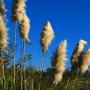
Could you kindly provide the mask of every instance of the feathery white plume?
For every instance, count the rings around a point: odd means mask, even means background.
[[[20,34],[21,38],[23,38],[26,42],[31,43],[28,36],[30,28],[30,21],[27,15],[24,15],[23,19],[20,25]]]
[[[90,65],[90,47],[85,54],[82,59],[81,69],[81,73],[84,74],[88,69],[88,65]]]
[[[76,48],[75,48],[73,53],[71,57],[72,69],[77,69],[79,62],[80,62],[79,59],[84,49],[85,45],[87,45],[87,42],[83,40],[80,40],[77,45]]]
[[[13,7],[13,13],[12,17],[14,21],[16,21],[21,22],[23,19],[25,12],[26,14],[25,9],[25,0],[14,0]]]
[[[45,24],[41,33],[40,43],[42,48],[42,51],[47,51],[49,46],[50,45],[52,40],[53,40],[54,36],[54,32],[50,22],[48,20]]]
[[[62,79],[63,78],[63,74],[65,70],[65,62],[67,58],[66,57],[66,51],[67,45],[67,41],[66,40],[62,42],[61,43],[58,47],[52,58],[52,66],[54,70],[55,71],[53,84],[57,85]]]
[[[7,48],[7,32],[4,20],[1,14],[0,16],[0,49],[4,49]]]

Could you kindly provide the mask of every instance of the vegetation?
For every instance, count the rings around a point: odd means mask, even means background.
[[[68,50],[67,47],[67,41],[65,40],[61,42],[58,46],[51,59],[52,64],[51,62],[52,67],[45,70],[44,69],[44,55],[46,51],[48,51],[50,45],[55,36],[54,31],[49,21],[46,22],[42,30],[40,40],[41,47],[42,53],[42,66],[41,70],[38,70],[33,67],[35,66],[29,66],[28,69],[25,65],[27,61],[30,62],[32,58],[32,54],[26,53],[26,43],[31,44],[31,42],[28,36],[30,28],[30,22],[29,18],[26,13],[25,4],[26,0],[14,0],[12,10],[12,18],[14,25],[15,23],[14,37],[14,42],[13,42],[10,40],[8,40],[8,31],[6,25],[6,13],[5,15],[6,10],[5,9],[3,0],[0,0],[0,90],[89,90],[90,88],[90,75],[88,66],[90,65],[90,48],[86,51],[84,51],[84,48],[87,44],[87,42],[83,40],[81,40],[77,43],[76,47],[73,52],[71,58],[71,69],[66,69],[65,66],[65,62],[67,58],[67,56],[66,51]],[[21,39],[21,50],[19,59],[18,61],[16,55],[17,51],[17,38],[16,40],[17,29],[19,30]]]
[[[52,78],[53,71],[50,69],[48,69],[44,72],[43,73],[42,78],[40,78],[40,71],[38,71],[32,67],[30,67],[26,69],[25,77],[23,73],[23,90],[89,90],[90,86],[90,74],[88,71],[86,74],[82,75],[82,76],[78,74],[79,75],[74,74],[74,76],[70,71],[66,70],[64,74],[63,80],[56,86],[52,84],[52,80],[53,76]],[[3,88],[2,85],[2,76],[0,73],[0,90],[13,90],[14,86],[13,88],[13,68],[8,68],[10,69],[5,69],[5,89],[1,89]],[[20,70],[18,67],[16,70],[16,85],[15,90],[20,90]],[[24,83],[24,82],[24,78],[26,81],[26,87]]]

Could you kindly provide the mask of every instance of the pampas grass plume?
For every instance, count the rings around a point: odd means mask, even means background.
[[[4,19],[3,18],[1,14],[0,17],[0,49],[4,49],[7,48],[7,31],[5,25]]]
[[[54,36],[54,32],[50,22],[48,20],[45,24],[41,33],[40,43],[42,48],[42,51],[47,51],[49,46],[50,45],[52,40],[53,40]]]
[[[25,13],[25,0],[14,0],[13,7],[13,13],[12,17],[14,21],[16,21],[21,22]]]
[[[85,54],[82,59],[81,72],[83,75],[88,69],[88,65],[90,65],[90,47]]]
[[[79,62],[79,60],[78,60],[80,56],[83,51],[85,46],[87,43],[86,41],[82,40],[80,40],[77,45],[71,57],[71,61],[72,65],[73,65]]]
[[[22,21],[20,25],[20,34],[21,38],[25,40],[26,42],[30,43],[29,37],[28,36],[30,28],[30,21],[27,15],[25,14]]]
[[[67,58],[66,57],[66,51],[67,45],[67,41],[66,40],[62,42],[61,43],[58,47],[52,58],[52,66],[55,72],[54,77],[53,84],[57,85],[62,79],[63,78],[63,74],[65,70],[65,62]]]

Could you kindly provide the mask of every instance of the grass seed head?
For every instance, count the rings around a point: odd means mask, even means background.
[[[90,65],[90,47],[85,54],[82,59],[81,72],[83,75],[88,69],[88,65]]]
[[[4,19],[3,18],[1,14],[0,17],[0,49],[4,49],[7,48],[7,31],[5,25]]]
[[[26,13],[25,8],[25,0],[14,0],[13,7],[13,11],[12,9],[13,13],[12,17],[15,22],[17,21],[20,22],[22,21],[25,13]]]
[[[65,62],[67,58],[66,57],[66,51],[67,45],[67,41],[66,40],[62,42],[61,42],[56,51],[53,55],[52,60],[52,66],[55,72],[54,77],[53,84],[57,84],[62,80],[63,74],[65,70]]]
[[[30,43],[29,37],[28,36],[30,28],[30,21],[27,15],[24,15],[24,17],[20,25],[20,34],[21,38],[25,40],[26,42]]]
[[[85,45],[87,45],[87,42],[83,40],[80,40],[77,45],[75,49],[74,50],[73,55],[72,53],[71,59],[72,67],[77,68],[78,65],[76,64],[79,64],[80,60],[79,59],[81,55],[83,52]]]
[[[42,51],[47,51],[49,46],[50,45],[52,40],[53,40],[54,36],[54,32],[50,22],[48,20],[45,24],[41,33],[40,43],[42,48]]]

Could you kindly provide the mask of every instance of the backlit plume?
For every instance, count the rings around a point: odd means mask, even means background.
[[[53,84],[57,85],[62,79],[63,78],[63,74],[65,70],[65,62],[67,58],[66,57],[66,51],[67,45],[67,41],[66,40],[62,42],[61,43],[58,47],[56,51],[53,55],[52,60],[52,67],[53,67],[55,74],[54,72],[54,77]]]
[[[54,32],[50,22],[48,20],[45,24],[41,33],[40,43],[42,48],[42,51],[47,51],[49,46],[50,45],[52,40],[53,40],[54,36]]]
[[[27,15],[24,15],[24,17],[20,25],[20,34],[21,38],[23,38],[26,42],[30,43],[29,37],[28,36],[30,28],[30,21]]]
[[[88,65],[90,65],[90,47],[85,54],[82,59],[81,72],[83,75],[88,69]]]
[[[25,10],[25,0],[14,0],[13,9],[13,13],[12,17],[14,21],[16,21],[21,22],[23,19],[24,14],[26,13]]]
[[[3,18],[1,14],[0,17],[0,49],[4,49],[7,48],[7,31],[5,25],[4,19]]]
[[[84,48],[87,43],[86,41],[82,40],[80,40],[77,45],[76,48],[75,48],[73,53],[71,57],[72,69],[74,70],[75,69],[76,70],[79,65],[79,61],[80,63],[79,59],[81,55],[83,52]]]

